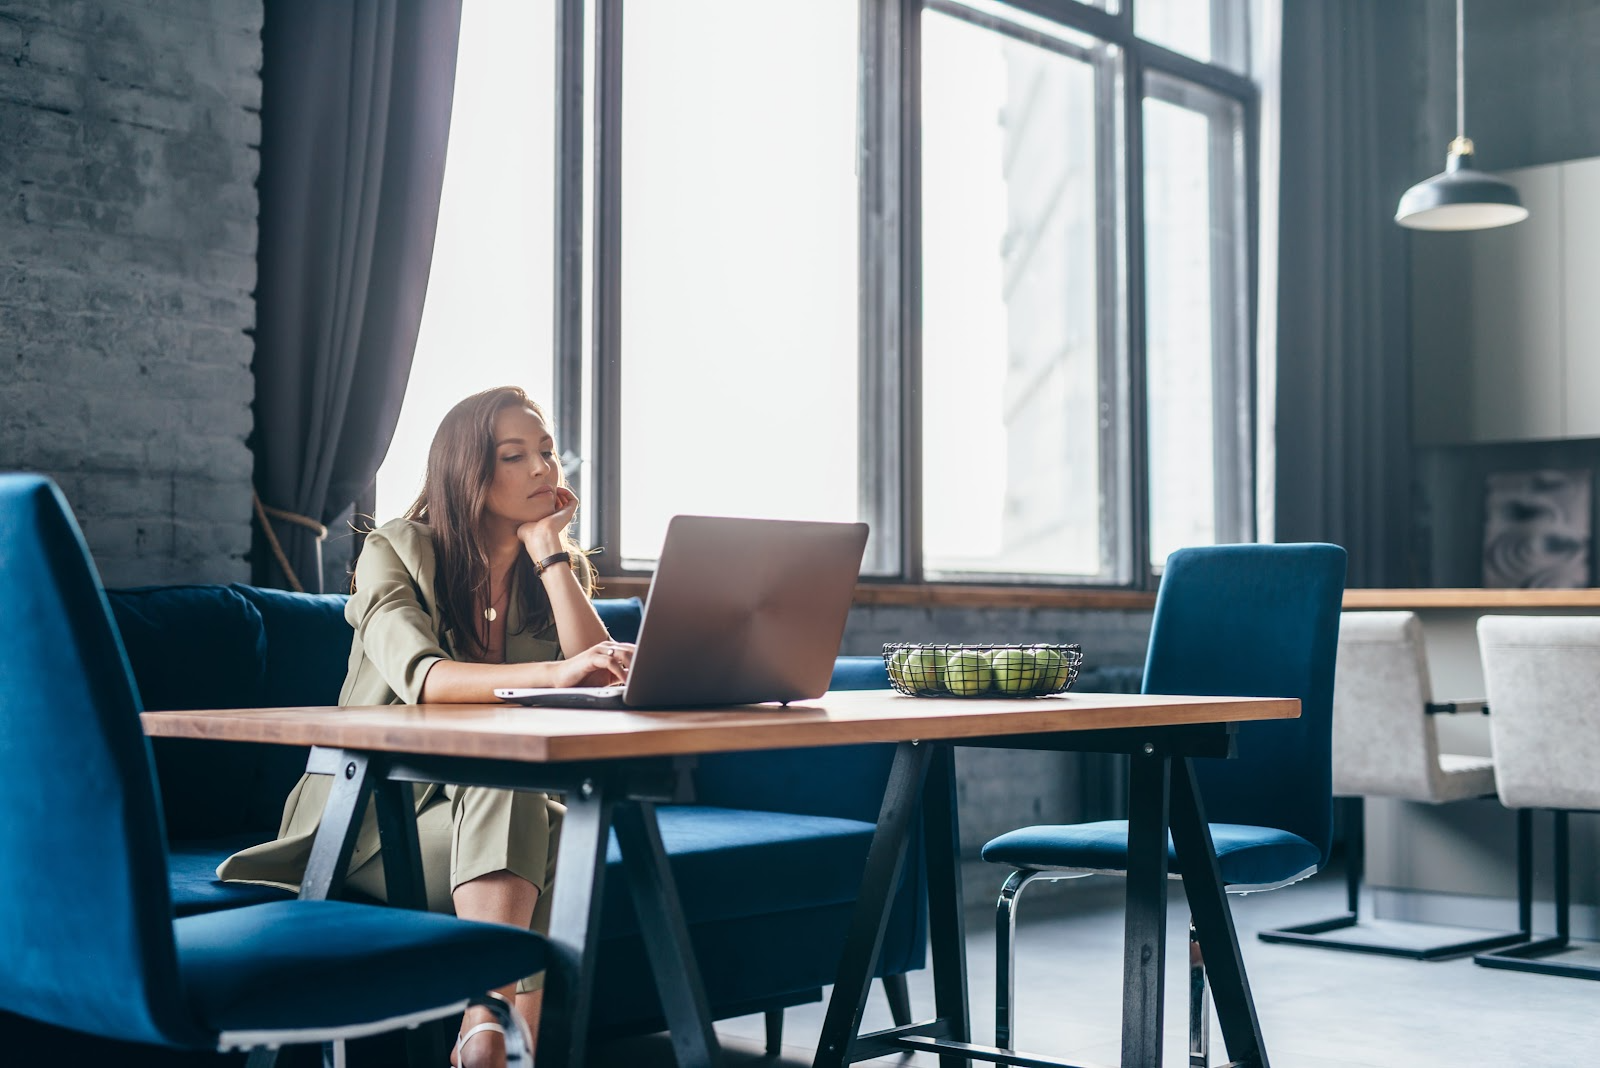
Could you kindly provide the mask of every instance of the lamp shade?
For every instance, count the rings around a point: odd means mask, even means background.
[[[1399,224],[1413,229],[1447,231],[1484,229],[1512,224],[1525,219],[1530,212],[1522,205],[1517,189],[1511,184],[1490,174],[1472,168],[1472,152],[1452,145],[1445,172],[1414,185],[1401,198],[1395,218]]]

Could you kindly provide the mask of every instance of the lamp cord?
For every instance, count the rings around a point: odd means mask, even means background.
[[[1465,137],[1464,113],[1465,109],[1464,90],[1464,0],[1457,0],[1456,7],[1456,102],[1457,138]]]

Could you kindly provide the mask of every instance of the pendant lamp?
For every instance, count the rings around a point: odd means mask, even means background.
[[[1529,216],[1515,187],[1506,181],[1472,167],[1474,147],[1472,141],[1464,135],[1464,0],[1456,0],[1456,102],[1457,136],[1449,145],[1446,171],[1410,188],[1401,198],[1395,218],[1400,225],[1419,230],[1452,231],[1483,229],[1516,223]]]

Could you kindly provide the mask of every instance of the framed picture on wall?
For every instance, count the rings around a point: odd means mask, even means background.
[[[1486,515],[1483,555],[1483,586],[1490,588],[1570,588],[1591,586],[1591,506],[1593,470],[1545,470],[1490,473],[1486,479]]]

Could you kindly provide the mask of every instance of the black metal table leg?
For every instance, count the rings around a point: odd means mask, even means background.
[[[412,784],[393,781],[377,776],[372,786],[380,839],[380,856],[383,869],[386,900],[389,905],[423,911],[428,910],[427,896],[416,817],[416,793]]]
[[[600,781],[586,780],[577,791],[566,795],[567,810],[561,833],[561,876],[553,889],[550,940],[551,955],[547,968],[547,1003],[541,1019],[538,1060],[542,1068],[582,1068],[585,1057],[607,852],[612,820],[612,801]]]
[[[663,846],[653,804],[641,801],[619,801],[613,814],[616,832],[639,923],[665,1015],[679,1068],[710,1068],[720,1060],[720,1051],[712,1024],[710,1010],[676,888]]]
[[[1162,1057],[1164,958],[1166,927],[1166,882],[1168,871],[1169,769],[1173,758],[1148,748],[1133,755],[1130,762],[1128,852],[1126,898],[1124,980],[1121,1065],[1125,1068],[1159,1068]]]
[[[302,880],[299,897],[306,900],[327,900],[338,896],[343,887],[356,838],[365,812],[365,806],[377,773],[369,754],[345,750],[339,752],[330,790]]]
[[[1231,1063],[1268,1068],[1268,1061],[1209,829],[1190,759],[1182,757],[1171,760],[1171,833],[1187,901],[1210,982],[1215,1009]]]
[[[923,821],[929,907],[929,937],[933,971],[936,1017],[946,1022],[948,1040],[970,1042],[971,1035],[965,948],[965,935],[954,751],[949,744],[934,745],[923,793]],[[965,1068],[971,1062],[964,1056],[940,1053],[941,1068]]]
[[[847,1063],[858,1030],[907,848],[909,833],[934,746],[904,741],[897,746],[876,829],[868,852],[862,886],[846,937],[839,970],[821,1032],[813,1068],[840,1068]]]

